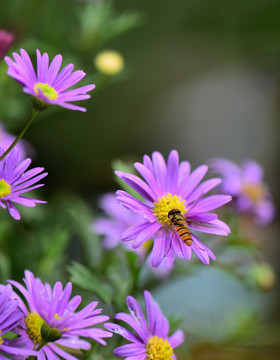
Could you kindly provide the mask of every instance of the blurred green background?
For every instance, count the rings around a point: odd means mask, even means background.
[[[63,54],[63,66],[72,61],[77,69],[82,69],[88,74],[82,84],[95,82],[97,86],[90,99],[81,104],[87,108],[86,114],[53,107],[39,115],[24,138],[33,144],[37,154],[34,164],[47,168],[46,186],[40,193],[49,203],[50,209],[42,231],[39,207],[34,216],[27,210],[25,224],[2,225],[2,234],[7,233],[12,238],[26,232],[30,235],[36,263],[37,258],[35,246],[37,239],[52,238],[52,244],[61,244],[45,257],[40,269],[60,267],[79,250],[72,239],[70,250],[65,254],[67,231],[83,237],[90,243],[90,235],[81,230],[81,222],[91,223],[85,205],[95,210],[97,197],[104,192],[116,189],[110,163],[116,158],[135,161],[155,150],[161,151],[165,156],[175,147],[183,160],[189,160],[194,167],[215,156],[226,157],[236,161],[251,157],[263,164],[275,202],[279,205],[279,145],[280,5],[278,0],[257,0],[249,2],[238,0],[216,0],[136,1],[14,0],[1,3],[0,28],[14,32],[16,39],[9,54],[23,47],[34,57],[36,48],[48,52],[51,58],[58,53]],[[223,275],[216,269],[203,268],[193,279],[180,279],[158,293],[158,300],[168,312],[177,311],[185,314],[190,339],[194,338],[192,353],[193,359],[255,359],[279,359],[279,293],[277,288],[268,294],[260,294],[246,288],[228,275]],[[22,92],[21,86],[6,75],[6,64],[2,61],[0,65],[0,119],[10,132],[17,133],[31,112],[30,97]],[[125,70],[116,77],[104,78],[94,67],[93,58],[101,51],[108,49],[119,51],[125,58]],[[254,230],[256,237],[263,241],[266,260],[278,268],[279,244],[279,230],[277,222],[270,229]],[[66,228],[53,230],[53,217],[64,222]],[[28,221],[33,221],[32,234],[37,225],[36,236],[28,233]],[[17,261],[23,260],[15,275],[20,277],[24,261],[19,253]],[[69,192],[77,194],[66,201],[62,194]],[[56,250],[65,255],[55,263]],[[180,295],[173,303],[174,288]],[[87,205],[80,202],[76,195],[82,197]]]

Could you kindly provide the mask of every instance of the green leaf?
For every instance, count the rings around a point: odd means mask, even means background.
[[[42,257],[38,265],[40,273],[46,274],[51,273],[55,268],[55,267],[61,263],[64,257],[65,250],[69,242],[70,238],[70,232],[65,229],[55,229],[45,234],[43,239],[42,239],[41,243],[43,247],[42,252]]]
[[[111,303],[113,296],[113,291],[108,284],[103,281],[98,274],[97,274],[90,269],[78,263],[74,262],[68,268],[70,275],[70,281],[82,289],[92,292],[96,295],[105,303]]]
[[[10,261],[8,257],[1,253],[0,254],[0,282],[3,283],[10,277],[11,272],[10,265]]]

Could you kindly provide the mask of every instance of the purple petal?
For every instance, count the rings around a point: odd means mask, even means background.
[[[16,220],[20,220],[21,217],[19,212],[15,206],[9,201],[6,202],[10,215]]]
[[[28,350],[26,349],[9,346],[2,344],[1,347],[1,351],[2,351],[8,354],[14,355],[27,356],[27,357],[32,355],[33,356],[37,356],[38,353],[35,351]]]
[[[165,254],[166,244],[166,236],[165,232],[160,232],[156,234],[154,238],[154,242],[152,252],[151,263],[153,267],[158,267],[162,261]]]
[[[217,219],[218,216],[216,214],[212,213],[206,213],[196,214],[192,215],[191,211],[189,212],[187,212],[186,217],[188,224],[192,222],[192,221],[197,222],[210,222]]]
[[[60,69],[62,62],[62,57],[60,54],[55,56],[50,65],[46,76],[46,83],[47,83],[52,86],[53,83]]]
[[[259,164],[252,160],[246,160],[242,165],[243,174],[244,180],[245,181],[249,183],[256,184],[261,183],[263,179],[263,170],[261,166]]]
[[[173,267],[174,257],[174,250],[172,246],[170,247],[169,243],[166,244],[168,244],[169,252],[167,248],[166,253],[166,255],[164,261],[165,264],[168,270],[172,268]],[[171,243],[171,240],[169,235],[167,235],[170,243]]]
[[[154,172],[153,164],[150,157],[148,155],[144,155],[143,158],[143,162],[144,166],[145,166],[152,172]]]
[[[150,330],[150,333],[153,334],[155,333],[156,321],[155,307],[153,299],[150,293],[146,290],[145,289],[144,293],[146,308],[147,314],[148,326]]]
[[[37,79],[33,65],[28,54],[24,49],[20,49],[20,52],[23,60],[25,64],[26,68],[28,72],[28,74],[32,83],[36,83],[37,81]]]
[[[39,175],[38,175],[31,179],[24,182],[22,182],[18,181],[16,186],[13,186],[13,192],[16,192],[22,189],[25,189],[37,182],[41,181],[40,180],[48,175],[48,173],[44,173]]]
[[[114,355],[118,357],[123,357],[132,356],[144,353],[146,352],[146,349],[144,344],[126,344],[114,349]]]
[[[61,84],[56,85],[56,91],[60,93],[69,88],[84,78],[86,74],[85,72],[81,70],[76,70],[78,71],[73,72],[65,81],[60,83]]]
[[[57,346],[56,347],[55,343],[47,343],[49,344],[45,345],[41,351],[44,350],[44,349],[46,346],[50,348],[56,353],[63,358],[69,360],[78,360],[77,358],[73,356],[61,349]]]
[[[173,349],[181,345],[184,340],[184,334],[181,330],[177,330],[172,336],[168,338],[168,341],[171,346]]]
[[[222,180],[218,178],[214,178],[206,181],[197,186],[197,188],[189,195],[187,199],[186,199],[188,203],[192,203],[194,201],[202,195],[206,194],[207,192],[211,190],[222,182]]]
[[[63,68],[54,81],[52,86],[56,89],[67,79],[73,70],[74,69],[74,65],[73,64],[69,64]]]
[[[77,338],[63,338],[63,337],[54,343],[70,348],[75,349],[79,349],[88,350],[91,348],[91,344],[87,341]]]
[[[151,224],[149,223],[140,233],[136,234],[136,236],[132,244],[133,249],[136,249],[142,245],[147,241],[152,238],[155,234],[161,227],[162,226],[160,223],[156,222]]]
[[[232,197],[229,195],[213,195],[202,199],[196,204],[192,210],[192,213],[196,214],[197,213],[203,212],[207,212],[215,209],[231,201]]]
[[[65,102],[55,101],[47,101],[50,103],[63,107],[67,109],[80,111],[85,112],[87,111],[87,109],[83,107],[72,104],[69,104]]]
[[[161,197],[163,194],[162,190],[159,187],[156,181],[153,173],[146,167],[143,164],[139,163],[135,163],[134,166],[135,168],[145,180],[150,187],[152,189],[153,189],[154,194],[158,197]]]
[[[183,243],[183,242],[175,232],[175,234],[173,238],[172,243],[174,250],[178,256],[178,257],[182,258],[186,258],[188,260],[192,259],[191,258],[191,250],[190,246],[187,245]]]
[[[145,360],[147,356],[147,354],[145,353],[142,354],[134,355],[126,357],[126,359],[124,360]]]
[[[94,309],[95,309],[98,304],[98,302],[97,301],[93,301],[81,310],[75,314],[75,320],[84,318],[93,315],[92,313]],[[98,309],[99,314],[101,311],[101,309]],[[70,282],[67,284],[71,284]]]
[[[124,313],[118,313],[115,315],[115,319],[120,320],[125,322],[139,335],[143,342],[146,342],[147,338],[147,334],[146,333],[137,320],[131,315]]]
[[[147,336],[148,335],[148,331],[146,321],[143,313],[141,308],[139,304],[132,296],[128,296],[126,299],[127,305],[130,312],[134,319],[136,320],[143,330],[145,335]]]
[[[186,180],[184,184],[183,183],[180,189],[179,194],[180,195],[182,199],[186,199],[191,192],[192,192],[202,179],[205,175],[208,169],[209,168],[205,165],[203,165],[194,170]]]
[[[226,236],[230,233],[230,230],[228,226],[220,220],[216,219],[217,220],[214,220],[209,223],[204,223],[193,221],[190,222],[189,225],[192,229],[203,232],[213,234],[219,235]]]
[[[158,219],[153,215],[151,207],[146,204],[135,198],[131,195],[124,191],[120,190],[119,189],[116,193],[116,199],[126,208],[130,210],[138,213],[144,216],[144,218],[150,222],[154,222]]]
[[[128,241],[134,240],[138,234],[144,230],[150,223],[146,222],[145,222],[138,225],[132,226],[128,228],[121,234],[120,239],[120,240],[125,242]]]
[[[46,345],[43,349],[44,353],[45,353],[48,360],[61,360],[61,358],[60,358],[47,346]]]
[[[207,253],[204,249],[200,248],[199,249],[196,245],[192,244],[191,246],[193,251],[201,261],[203,264],[208,265],[209,265],[209,258]]]
[[[212,158],[209,163],[212,172],[214,172],[219,173],[225,176],[229,176],[227,175],[233,176],[239,178],[241,177],[241,171],[240,167],[231,161],[226,159],[220,158]]]
[[[34,207],[36,206],[36,202],[32,199],[30,199],[26,197],[22,197],[18,196],[19,197],[14,197],[10,200],[12,201],[19,204],[23,205],[27,207]]]
[[[156,151],[152,153],[152,157],[154,170],[155,177],[159,185],[160,188],[164,193],[166,189],[166,164],[162,154]]]
[[[49,57],[47,53],[43,53],[42,57],[38,49],[36,50],[37,54],[37,74],[38,82],[45,83],[46,83],[46,77],[48,69],[49,63]]]
[[[177,151],[176,150],[172,150],[169,155],[167,163],[167,191],[171,193],[175,193],[177,188],[178,173],[179,167],[179,156]]]
[[[128,340],[135,343],[139,342],[139,343],[141,342],[139,336],[138,338],[135,334],[121,326],[113,323],[107,323],[103,325],[106,329],[118,334]]]
[[[185,183],[189,176],[190,172],[190,166],[189,162],[185,161],[184,161],[180,163],[178,173],[178,179],[177,184],[179,190]]]
[[[153,202],[157,201],[157,197],[156,196],[150,187],[142,180],[138,177],[132,174],[125,173],[121,171],[115,171],[115,174],[118,176],[141,195],[149,201],[153,203]]]

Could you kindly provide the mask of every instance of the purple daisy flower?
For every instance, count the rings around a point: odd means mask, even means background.
[[[5,209],[7,206],[10,214],[15,220],[20,220],[20,214],[19,212],[13,203],[17,203],[29,207],[34,207],[38,203],[45,203],[47,202],[23,196],[22,194],[29,191],[43,186],[44,184],[33,185],[46,176],[48,173],[41,173],[45,168],[39,167],[26,171],[31,163],[31,159],[28,158],[22,161],[19,161],[20,152],[15,148],[0,162],[0,206]],[[0,147],[0,157],[4,151]]]
[[[10,47],[14,41],[14,34],[2,29],[0,29],[0,60],[2,60]]]
[[[43,53],[43,56],[38,49],[36,50],[37,56],[37,76],[36,74],[28,53],[23,49],[20,50],[20,55],[14,52],[13,55],[15,61],[8,57],[4,57],[8,67],[7,74],[16,79],[21,84],[24,86],[23,91],[31,95],[39,101],[42,105],[47,104],[54,104],[73,110],[86,111],[86,108],[71,104],[68,102],[84,100],[90,98],[90,95],[85,94],[95,88],[94,84],[88,85],[75,89],[67,90],[85,77],[85,72],[81,70],[75,71],[73,73],[74,65],[70,63],[59,72],[62,62],[62,55],[56,55],[50,65],[49,64],[49,57],[47,53]]]
[[[14,330],[14,329],[19,323],[23,317],[23,313],[18,306],[18,302],[15,298],[11,285],[4,286],[0,284],[0,360],[4,360],[8,358],[4,355],[10,356],[11,355],[19,355],[27,357],[31,355],[37,355],[36,351],[30,351],[19,346],[13,346],[12,341],[4,337],[6,333]]]
[[[187,246],[178,234],[178,227],[170,220],[170,210],[177,210],[184,220],[184,230],[189,232],[189,228],[203,232],[226,236],[230,231],[229,227],[223,222],[217,219],[217,215],[209,212],[223,205],[231,200],[231,196],[225,195],[214,195],[203,198],[204,194],[212,189],[222,181],[216,178],[208,180],[198,185],[208,170],[205,164],[190,173],[190,164],[185,161],[180,164],[177,151],[172,150],[166,164],[162,155],[158,152],[152,153],[152,159],[148,156],[144,155],[144,163],[135,163],[134,166],[145,181],[132,174],[116,171],[116,175],[122,179],[142,196],[146,202],[141,201],[124,191],[117,191],[117,198],[125,207],[142,215],[143,219],[141,225],[133,226],[121,235],[121,241],[129,241],[133,240],[132,247],[137,248],[154,236],[154,242],[151,260],[152,266],[158,267],[164,258],[168,267],[172,267],[175,253],[181,258],[190,259],[193,251],[204,264],[209,264],[209,257],[215,260],[213,252],[204,244],[198,238],[194,233],[190,231],[191,240]]]
[[[252,216],[258,225],[267,225],[275,218],[275,209],[267,184],[265,184],[263,180],[264,174],[262,167],[256,162],[249,159],[243,162],[240,166],[227,159],[217,158],[211,160],[210,164],[212,171],[218,173],[223,177],[223,181],[220,186],[221,193],[232,195],[233,199],[232,205],[234,205],[238,212]]]
[[[154,359],[171,360],[176,360],[176,355],[173,353],[173,349],[179,346],[184,340],[184,333],[180,330],[176,331],[172,336],[168,337],[169,329],[169,325],[168,321],[163,315],[158,305],[153,299],[151,295],[148,291],[144,292],[147,315],[147,321],[138,302],[131,296],[127,296],[127,304],[130,314],[123,313],[119,313],[114,317],[118,320],[121,320],[127,323],[136,333],[136,334],[119,325],[112,323],[105,324],[106,329],[118,334],[131,342],[131,344],[122,345],[114,350],[114,355],[118,357],[123,357],[129,360],[150,360]]]
[[[29,349],[38,349],[38,359],[58,359],[58,356],[68,360],[78,359],[64,350],[63,348],[89,350],[91,346],[89,342],[79,338],[84,337],[90,338],[104,345],[107,345],[103,338],[112,337],[111,333],[93,326],[108,320],[110,318],[105,315],[99,315],[103,309],[95,309],[98,303],[94,301],[78,312],[74,312],[81,303],[81,296],[75,296],[69,301],[72,290],[72,285],[69,281],[63,290],[62,282],[56,282],[53,288],[47,283],[43,284],[39,278],[34,278],[34,276],[30,271],[26,270],[24,280],[26,288],[16,281],[8,281],[19,290],[26,300],[27,306],[18,296],[19,305],[24,314],[24,319],[22,320],[18,329],[18,334],[21,335],[20,341]],[[17,342],[17,338],[13,341]]]

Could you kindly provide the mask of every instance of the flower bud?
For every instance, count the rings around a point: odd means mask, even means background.
[[[123,70],[124,66],[124,60],[121,54],[117,52],[113,51],[104,51],[100,53],[95,57],[94,63],[99,72],[104,73],[102,74],[112,76],[118,74]]]
[[[249,274],[249,279],[258,287],[263,291],[267,291],[271,290],[274,286],[276,282],[276,276],[273,268],[267,263],[262,262],[264,263],[258,263],[251,267]]]
[[[2,60],[6,54],[8,50],[12,44],[14,40],[14,35],[11,33],[5,30],[1,30],[0,28],[0,60]]]

